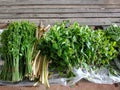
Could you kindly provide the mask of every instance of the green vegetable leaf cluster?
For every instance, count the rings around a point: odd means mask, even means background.
[[[115,58],[117,56],[117,52],[115,48],[114,47],[116,46],[116,42],[115,41],[111,42],[112,41],[108,38],[106,36],[105,32],[102,30],[92,30],[90,27],[86,26],[81,26],[77,23],[76,22],[70,26],[69,23],[63,22],[59,24],[56,24],[53,26],[51,28],[48,32],[43,35],[39,42],[39,49],[43,52],[40,52],[44,55],[47,55],[52,61],[52,63],[50,67],[53,69],[54,67],[54,70],[62,72],[66,72],[66,73],[70,72],[73,67],[83,67],[87,68],[88,64],[89,65],[93,68],[97,68],[104,67],[108,68],[110,65],[111,60]]]
[[[120,26],[118,26],[114,24],[112,25],[108,28],[105,30],[106,35],[111,41],[115,41],[117,43],[116,46],[116,50],[119,51],[119,55],[120,53]]]

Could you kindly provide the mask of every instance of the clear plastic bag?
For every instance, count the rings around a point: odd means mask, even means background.
[[[85,79],[91,82],[102,84],[109,84],[120,83],[120,76],[115,76],[110,74],[109,70],[105,68],[98,70],[97,71],[90,68],[89,70],[83,69],[84,68],[75,69],[74,67],[73,72],[75,75],[75,77],[74,78],[69,81],[71,82],[68,82],[68,85],[73,85],[79,81],[84,78]]]

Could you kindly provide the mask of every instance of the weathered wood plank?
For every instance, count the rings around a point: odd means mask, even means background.
[[[3,24],[8,23],[14,21],[29,20],[31,22],[33,22],[37,24],[37,26],[40,22],[41,21],[46,25],[51,24],[52,25],[57,22],[62,22],[64,20],[71,20],[69,21],[73,23],[74,22],[78,22],[82,25],[109,25],[113,23],[115,23],[119,24],[120,20],[120,18],[93,18],[95,19],[91,18],[76,18],[68,19],[70,18],[66,19],[0,19],[0,24],[1,24],[5,25]]]
[[[64,8],[65,9],[61,8],[52,8],[54,9],[49,8],[45,9],[47,8],[7,8],[9,9],[6,8],[2,9],[4,8],[0,8],[0,13],[5,14],[9,13],[7,14],[17,13],[24,13],[25,14],[30,13],[28,14],[32,13],[30,14],[34,13],[32,14],[37,13],[35,14],[39,13],[38,14],[40,13],[44,14],[42,13],[47,14],[52,14],[53,12],[53,14],[68,13],[120,13],[120,9],[109,9],[103,8],[95,9],[97,8],[92,9],[86,8],[70,8],[72,9],[68,8],[70,9],[66,8],[68,9]]]
[[[11,14],[7,13],[9,14],[0,14],[0,19],[18,19],[16,18],[21,19],[43,19],[41,18],[45,19],[49,18],[47,19],[53,18],[51,19],[57,18],[55,19],[59,18],[63,19],[68,18],[120,18],[120,13],[74,13],[68,14],[70,13],[66,14],[41,14],[43,13],[39,14],[33,14],[35,13],[31,14],[19,14],[21,13],[15,14]]]
[[[13,5],[18,4],[120,4],[120,0],[58,0],[60,1],[56,0],[1,0],[0,3],[0,5],[10,5],[15,4]]]
[[[0,23],[3,24],[8,22],[9,19],[9,21],[24,20],[29,20],[34,22],[38,24],[39,22],[39,20],[41,20],[46,24],[52,24],[56,22],[61,22],[62,20],[66,20],[68,19],[72,21],[72,22],[77,21],[81,24],[94,25],[108,25],[112,23],[116,23],[119,24],[120,22],[120,0],[58,0],[60,1],[54,0],[0,0]]]
[[[101,4],[101,5],[93,4],[83,5],[85,4],[77,5],[72,4],[64,5],[63,4],[57,5],[56,4],[50,5],[51,4],[46,5],[40,4],[42,5],[36,4],[32,5],[26,4],[28,5],[18,5],[14,4],[12,5],[0,5],[0,8],[7,9],[12,8],[10,9],[14,8],[12,9],[17,8],[40,8],[51,9],[56,8],[54,9],[58,8],[62,8],[65,9],[66,8],[70,9],[75,8],[93,8],[91,9],[95,8],[99,8],[97,9],[102,8],[108,8],[112,9],[110,8],[115,9],[120,9],[120,5],[114,4],[110,4],[112,5],[108,4],[105,5]]]

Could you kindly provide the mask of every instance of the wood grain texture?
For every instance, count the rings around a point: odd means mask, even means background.
[[[67,18],[69,19],[0,19],[0,23],[3,24],[5,24],[6,22],[6,24],[13,21],[30,20],[28,21],[36,23],[37,26],[42,20],[43,24],[47,25],[50,24],[52,25],[56,23],[57,22],[62,22],[64,20],[70,20],[71,23],[76,22],[80,23],[82,25],[109,25],[113,23],[117,23],[119,26],[120,18],[93,18],[95,19],[91,18],[71,18],[73,19]]]
[[[120,9],[120,5],[118,4],[79,4],[81,5],[77,4],[71,4],[73,3],[69,4],[65,5],[67,4],[29,4],[23,5],[25,4],[21,4],[15,5],[17,4],[9,5],[0,5],[0,8],[6,8],[4,9],[15,8],[43,8],[48,9],[53,8],[51,9],[56,8],[64,8],[62,9],[69,8],[69,9],[76,8],[88,8],[92,9],[90,8],[94,9],[93,8],[97,9],[104,8],[102,9],[106,8],[115,9]]]
[[[69,20],[72,22],[76,21],[83,25],[83,24],[92,25],[109,25],[113,23],[120,24],[120,0],[58,0],[60,1],[56,0],[0,0],[0,24],[8,23],[9,21],[28,20],[29,20],[36,23],[37,24],[39,24],[39,20],[43,21],[46,24],[53,24],[56,22],[60,22],[63,20]]]
[[[91,13],[70,13],[66,14],[62,13],[58,14],[52,13],[54,14],[49,13],[47,14],[39,13],[35,14],[37,13],[28,14],[20,13],[11,14],[7,13],[9,14],[0,14],[0,19],[8,19],[6,18],[14,19],[18,19],[16,18],[23,19],[33,19],[31,18],[36,19],[43,19],[41,18],[46,19],[48,18],[49,20],[50,18],[53,19],[60,18],[58,19],[62,18],[60,19],[73,18],[120,18],[120,13],[93,13],[95,14]]]
[[[23,5],[28,4],[120,4],[120,0],[58,0],[60,1],[56,0],[1,0],[0,3],[0,5],[10,5],[15,4],[13,5],[18,4],[25,4]]]
[[[34,13],[38,13],[39,15],[39,13],[46,14],[53,14],[68,13],[94,13],[92,14],[97,13],[109,13],[107,14],[112,13],[120,13],[120,9],[116,9],[110,8],[112,9],[107,8],[109,9],[103,8],[92,8],[94,9],[86,8],[18,8],[14,7],[16,8],[0,8],[0,14],[5,14],[9,13],[7,14],[16,13],[25,13],[23,14],[32,13],[30,14]]]

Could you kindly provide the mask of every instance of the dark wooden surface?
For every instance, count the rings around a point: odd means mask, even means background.
[[[22,20],[28,20],[37,24],[41,21],[46,24],[53,24],[56,22],[60,22],[63,20],[69,20],[72,22],[76,21],[80,23],[80,24],[95,25],[109,25],[113,23],[120,24],[120,0],[0,0],[0,26],[1,24],[3,25],[11,21]]]
[[[43,85],[42,85],[35,87],[29,87],[15,86],[0,86],[0,90],[120,90],[120,86],[118,85],[119,86],[112,85],[100,84],[96,84],[84,81],[79,82],[77,85],[73,86],[75,87],[71,87],[60,85],[51,85],[51,87],[49,88],[47,88]]]

